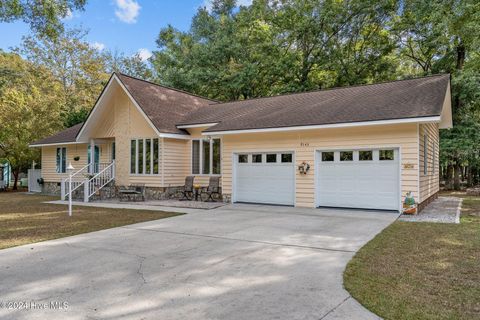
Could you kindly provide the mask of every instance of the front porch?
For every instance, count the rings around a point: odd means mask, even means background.
[[[60,185],[60,193],[62,201],[67,199],[71,193],[73,198],[82,200],[88,202],[96,197],[102,198],[103,197],[110,198],[115,196],[114,187],[116,174],[115,151],[115,138],[105,138],[95,139],[91,138],[87,146],[86,164],[80,167],[74,168],[72,162],[68,162],[68,166],[71,168],[66,177],[62,178]],[[73,158],[74,163],[80,160],[82,156],[78,155]],[[60,160],[64,162],[61,166],[66,166],[66,160]]]

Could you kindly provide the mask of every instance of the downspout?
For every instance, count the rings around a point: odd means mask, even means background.
[[[161,163],[161,184],[163,188],[165,188],[164,177],[164,153],[165,155],[164,149],[165,145],[163,136],[160,141],[161,141],[161,149],[160,147],[161,157],[160,159]]]

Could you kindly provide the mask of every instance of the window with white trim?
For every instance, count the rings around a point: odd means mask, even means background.
[[[56,172],[59,173],[66,173],[66,147],[56,148]]]
[[[130,160],[130,174],[139,174],[152,175],[159,174],[159,154],[160,150],[159,139],[157,138],[150,139],[150,138],[144,139],[131,139]]]
[[[192,166],[191,168],[192,174],[221,174],[221,140],[218,138],[203,138],[205,139],[192,140]]]
[[[424,164],[424,175],[427,175],[428,173],[428,141],[427,136],[428,135],[424,134]]]

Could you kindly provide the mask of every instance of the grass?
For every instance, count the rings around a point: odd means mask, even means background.
[[[58,198],[45,196],[11,192],[0,193],[0,249],[47,240],[131,224],[146,221],[160,219],[179,215],[179,213],[157,211],[102,208],[75,206],[72,218],[68,216],[68,209],[66,205],[47,204],[42,202],[52,200],[58,200]]]
[[[397,221],[387,228],[361,249],[349,263],[344,274],[344,285],[351,295],[367,308],[385,319],[480,319],[480,197],[470,197],[463,194],[453,194],[464,198],[461,219],[461,224],[417,223]]]

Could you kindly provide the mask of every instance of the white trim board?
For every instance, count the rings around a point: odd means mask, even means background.
[[[182,125],[177,125],[176,127],[180,129],[197,128],[206,127],[210,127],[215,125],[219,123],[217,122],[215,123],[204,123],[200,124]]]
[[[287,127],[264,128],[256,129],[232,130],[221,131],[203,132],[202,135],[218,135],[235,134],[250,133],[273,132],[282,132],[289,131],[310,130],[314,129],[335,128],[351,127],[362,126],[383,125],[390,124],[417,123],[440,122],[440,116],[435,116],[431,117],[409,118],[402,119],[386,120],[372,121],[368,121],[345,123],[318,125],[295,126]]]
[[[38,144],[33,144],[35,145],[30,144],[29,146],[30,148],[39,147],[56,146],[68,145],[81,144],[87,144],[90,142],[58,142],[56,143]]]

